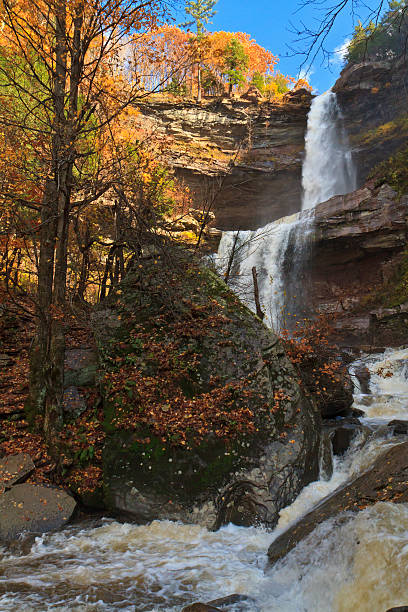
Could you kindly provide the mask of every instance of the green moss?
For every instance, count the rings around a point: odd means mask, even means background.
[[[397,135],[400,137],[407,133],[408,136],[408,114],[405,114],[389,122],[380,125],[375,128],[361,132],[350,137],[352,144],[359,145],[371,145],[377,142],[385,142],[392,139]]]
[[[404,147],[394,155],[388,159],[375,166],[368,178],[374,178],[376,181],[376,186],[386,183],[390,185],[400,196],[408,193],[408,147]]]
[[[406,249],[403,254],[403,258],[392,283],[387,292],[384,293],[384,305],[387,307],[396,307],[408,301],[408,249]]]
[[[104,450],[104,482],[108,484],[108,491],[112,473],[125,483],[131,480],[136,487],[142,491],[146,488],[174,501],[185,502],[210,489],[217,491],[223,484],[228,475],[242,466],[244,456],[248,456],[249,439],[244,437],[227,448],[221,441],[209,440],[188,450],[173,448],[163,445],[162,441],[154,437],[145,443],[134,441],[134,436],[128,432],[117,432],[110,439]]]

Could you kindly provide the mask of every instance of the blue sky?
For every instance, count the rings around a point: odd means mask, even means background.
[[[297,76],[302,59],[299,55],[295,57],[289,47],[294,44],[297,35],[291,32],[291,23],[296,26],[303,21],[307,26],[312,27],[316,24],[319,14],[315,7],[306,7],[299,10],[300,1],[296,0],[280,0],[276,3],[272,0],[219,0],[217,6],[217,13],[208,27],[210,31],[218,30],[247,32],[261,45],[280,57],[277,69],[286,74]],[[321,93],[333,85],[339,74],[343,64],[336,53],[332,59],[329,68],[320,56],[313,63],[309,79],[315,90]],[[337,21],[328,39],[326,46],[332,51],[339,48],[352,33],[356,19],[361,18],[363,22],[369,12],[367,8],[362,8],[360,14],[354,15],[354,23],[349,8],[343,11]],[[375,0],[368,0],[368,5],[376,6]],[[331,4],[331,0],[327,0],[327,4]]]

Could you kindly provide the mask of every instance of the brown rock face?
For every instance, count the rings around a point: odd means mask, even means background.
[[[407,242],[408,232],[408,196],[399,197],[387,184],[375,189],[368,185],[348,195],[334,197],[315,208],[315,240],[310,263],[312,308],[320,313],[336,313],[335,334],[337,341],[347,346],[378,345],[397,345],[406,342],[408,330],[408,309],[402,304],[393,308],[384,308],[384,292],[389,285],[391,293],[393,280]]]
[[[336,93],[344,117],[345,125],[353,151],[353,158],[356,164],[358,177],[358,184],[363,184],[373,167],[378,163],[386,159],[404,144],[408,137],[407,89],[408,77],[408,61],[404,59],[396,61],[365,62],[345,67],[333,89]]]
[[[310,106],[311,95],[303,90],[301,95],[297,94],[286,96],[284,104],[261,103],[245,100],[217,100],[198,106],[191,102],[171,102],[153,98],[146,103],[140,104],[140,122],[145,131],[162,137],[165,141],[165,158],[190,188],[198,205],[202,202],[215,201],[212,208],[216,215],[216,227],[223,230],[246,229],[255,229],[281,217],[292,214],[300,209],[301,195],[301,171],[307,116]]]

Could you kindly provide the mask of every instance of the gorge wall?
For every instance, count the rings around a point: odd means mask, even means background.
[[[406,58],[396,61],[365,62],[346,66],[333,88],[340,106],[353,153],[353,159],[356,167],[358,184],[362,185],[376,164],[386,159],[405,144],[408,137],[408,112],[407,105],[408,83],[408,64]]]
[[[285,97],[284,102],[280,104],[241,99],[219,99],[207,101],[200,105],[187,101],[173,101],[157,96],[139,105],[140,112],[139,119],[146,133],[162,139],[165,158],[191,190],[197,208],[201,205],[207,206],[209,201],[213,203],[211,208],[216,216],[215,226],[221,230],[255,229],[281,217],[292,214],[300,209],[301,195],[301,172],[307,116],[310,106],[311,94],[303,89]]]
[[[406,341],[408,329],[408,287],[406,275],[408,258],[406,248],[408,236],[408,195],[400,197],[387,184],[377,187],[369,183],[362,188],[344,196],[336,196],[315,207],[315,234],[310,263],[310,295],[313,310],[322,313],[335,314],[334,339],[345,346],[370,347],[402,344]]]

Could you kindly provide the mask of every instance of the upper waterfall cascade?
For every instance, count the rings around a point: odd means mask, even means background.
[[[308,210],[314,208],[318,203],[326,201],[335,195],[342,195],[353,191],[356,187],[356,174],[346,133],[342,125],[342,119],[335,93],[330,90],[314,99],[309,112],[305,142],[305,157],[302,170],[302,180],[303,194],[302,210]]]
[[[308,250],[313,229],[313,209],[317,204],[337,195],[348,193],[354,189],[356,181],[352,158],[335,93],[330,90],[313,100],[308,117],[302,177],[303,196],[302,207],[303,214],[297,214],[282,218],[254,231],[224,232],[220,244],[217,257],[217,265],[222,272],[228,269],[228,282],[244,302],[255,311],[252,281],[252,269],[256,267],[261,305],[265,315],[266,324],[277,330],[290,324],[290,318],[297,312],[305,312],[303,278],[308,259]]]

